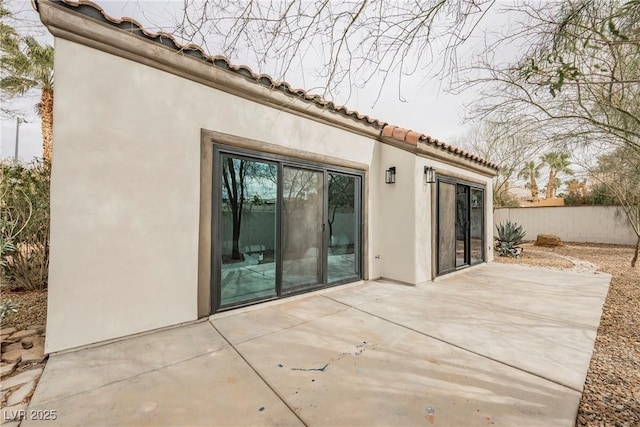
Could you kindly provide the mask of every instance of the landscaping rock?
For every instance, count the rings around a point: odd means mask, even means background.
[[[39,333],[37,330],[33,329],[29,329],[27,330],[23,330],[16,332],[9,337],[12,339],[17,339],[19,340],[23,338],[31,336],[38,335]]]
[[[31,349],[33,346],[33,338],[29,337],[27,338],[22,339],[21,344],[24,349]]]
[[[12,327],[8,328],[5,328],[0,331],[0,335],[3,339],[4,338],[8,336],[11,335],[16,332],[16,328]]]
[[[7,406],[11,406],[20,404],[26,398],[32,393],[36,386],[35,379],[34,379],[24,384],[19,388],[10,394],[7,400]]]
[[[6,345],[5,351],[8,352],[18,350],[22,350],[23,348],[19,341],[14,343],[12,343],[7,346]]]
[[[534,244],[536,246],[553,247],[564,246],[559,236],[550,234],[538,234],[536,240]]]
[[[40,337],[35,337],[32,348],[22,351],[22,360],[21,364],[34,363],[40,363],[44,361],[47,357],[44,352],[44,338]]]
[[[0,365],[0,378],[9,375],[14,372],[17,365],[17,363],[4,363]]]
[[[30,369],[20,373],[19,374],[2,381],[1,389],[4,390],[20,385],[24,384],[35,379],[41,375],[43,371],[43,368],[37,368],[35,369]]]
[[[4,340],[4,338],[1,342],[0,346],[0,350],[3,352],[7,350],[6,349],[9,345],[13,343],[13,341]]]
[[[19,339],[15,338],[7,337],[2,339],[2,348],[5,348],[6,346],[19,341]]]
[[[3,352],[1,357],[1,361],[7,363],[19,363],[22,359],[22,355],[23,349],[22,348],[9,351]]]

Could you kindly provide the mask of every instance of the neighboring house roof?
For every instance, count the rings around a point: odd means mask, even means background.
[[[199,46],[192,44],[181,45],[171,34],[161,32],[155,33],[148,31],[134,19],[126,17],[119,19],[111,17],[98,5],[90,1],[48,0],[54,3],[81,14],[169,48],[189,56],[206,62],[215,67],[230,71],[253,82],[317,106],[337,114],[345,116],[377,129],[381,130],[381,136],[414,146],[420,141],[433,147],[453,154],[497,171],[499,166],[487,160],[452,146],[424,134],[397,127],[349,109],[344,106],[338,106],[319,95],[311,94],[303,89],[294,89],[288,83],[276,81],[269,75],[256,73],[246,66],[238,66],[231,64],[228,58],[218,55],[209,55]],[[39,0],[33,0],[38,11]]]

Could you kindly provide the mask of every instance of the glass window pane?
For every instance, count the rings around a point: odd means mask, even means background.
[[[471,265],[476,264],[484,261],[484,229],[483,225],[484,221],[484,192],[480,189],[471,189],[471,212],[470,225],[471,261]]]
[[[227,156],[222,156],[222,194],[220,230],[221,238],[221,305],[227,305],[276,295],[276,270],[275,266],[277,210],[277,166],[273,164]]]
[[[359,233],[360,224],[359,213],[359,202],[358,198],[360,182],[360,178],[336,173],[329,173],[328,181],[328,231],[327,235],[328,241],[328,282],[330,283],[352,278],[359,275],[359,263],[358,259],[360,238]]]
[[[468,202],[469,186],[458,184],[456,194],[456,225],[455,229],[456,239],[456,267],[460,267],[468,263],[466,254],[467,250],[468,215]]]
[[[323,198],[324,176],[323,172],[308,170],[284,166],[283,171],[283,213],[282,246],[283,261],[282,270],[282,290],[287,291],[295,288],[310,287],[322,283],[322,263],[323,259],[322,250]]]

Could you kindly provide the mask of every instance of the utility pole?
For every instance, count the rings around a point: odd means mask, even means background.
[[[19,142],[19,134],[20,124],[22,123],[26,123],[26,119],[18,117],[17,119],[16,117],[16,130],[15,147],[14,160],[14,164],[17,164],[18,160]]]

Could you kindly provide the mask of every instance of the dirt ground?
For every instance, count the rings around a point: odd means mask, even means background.
[[[576,422],[576,426],[616,426],[625,427],[640,426],[640,267],[630,268],[630,261],[633,255],[633,248],[610,245],[580,244],[570,244],[557,248],[542,248],[525,243],[521,259],[496,257],[496,262],[513,263],[563,269],[574,268],[574,263],[562,256],[588,261],[596,265],[599,270],[612,274],[612,279],[602,316]],[[3,291],[1,301],[8,299],[20,305],[19,312],[2,321],[2,327],[14,327],[21,329],[34,325],[46,323],[47,291],[14,293]]]
[[[2,320],[1,327],[4,328],[14,327],[18,330],[25,329],[33,325],[46,325],[47,295],[47,291],[15,292],[10,292],[3,289],[0,301],[10,300],[13,304],[18,305],[18,312],[9,316],[8,318]]]
[[[555,268],[567,268],[565,259],[558,258],[557,255],[575,258],[593,263],[602,271],[613,275],[602,316],[589,369],[587,376],[575,426],[620,426],[631,427],[640,425],[640,267],[630,268],[630,262],[633,256],[633,248],[610,245],[580,244],[567,244],[556,249],[536,247],[531,244],[524,244],[522,256],[519,260],[496,257],[497,262],[515,263]]]

